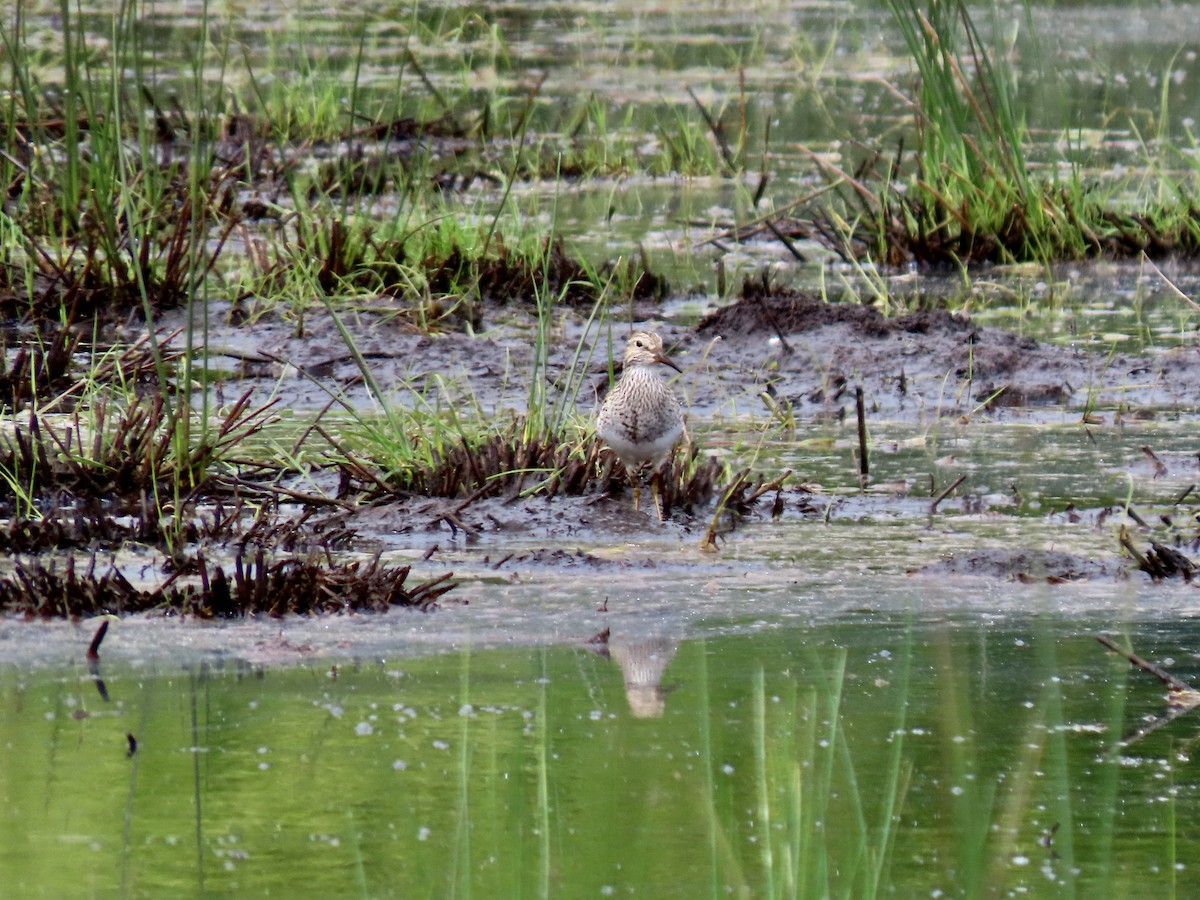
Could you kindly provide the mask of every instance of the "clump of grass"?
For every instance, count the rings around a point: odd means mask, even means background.
[[[454,295],[460,285],[474,285],[474,290],[483,298],[502,303],[519,300],[536,302],[538,295],[553,296],[556,302],[578,307],[590,306],[600,301],[609,287],[620,286],[620,295],[627,299],[660,300],[668,293],[668,282],[631,258],[623,263],[607,263],[596,269],[568,253],[561,239],[547,238],[531,251],[510,248],[501,238],[492,240],[490,254],[473,258],[456,245],[445,258],[429,257],[424,262],[434,293]]]
[[[64,426],[53,423],[37,412],[30,412],[26,422],[0,437],[0,482],[9,488],[10,503],[0,503],[0,510],[19,516],[40,516],[40,509],[57,506],[64,496],[107,498],[131,508],[141,508],[149,497],[175,498],[201,488],[232,448],[261,431],[270,421],[271,403],[252,409],[248,393],[232,406],[223,419],[212,429],[197,429],[195,443],[181,450],[177,445],[181,434],[161,395],[122,404],[104,399],[72,415]]]
[[[448,191],[467,191],[478,181],[495,186],[500,180],[492,173],[478,143],[470,134],[471,129],[456,115],[447,112],[434,117],[423,120],[412,116],[372,121],[339,136],[340,146],[344,148],[319,166],[308,187],[308,198],[311,202],[319,197],[335,199],[384,195],[418,196]]]
[[[196,285],[183,271],[194,246],[188,230],[177,216],[169,219],[159,211],[144,211],[145,220],[163,220],[134,236],[124,225],[114,234],[103,235],[99,226],[90,223],[64,247],[48,250],[44,240],[32,231],[22,232],[23,251],[17,243],[8,245],[0,272],[0,311],[6,318],[53,327],[65,321],[69,324],[90,321],[123,322],[133,313],[140,317],[177,307]]]
[[[389,313],[404,318],[420,330],[479,329],[483,324],[481,304],[537,303],[540,296],[554,296],[556,303],[578,307],[594,305],[614,292],[633,299],[661,299],[669,289],[665,279],[650,271],[641,258],[595,267],[569,253],[561,239],[548,237],[535,241],[507,240],[444,218],[396,233],[396,229],[361,218],[327,219],[306,211],[287,226],[288,235],[251,257],[257,269],[242,291],[244,297],[275,298],[290,298],[292,315],[300,317],[313,295],[341,302],[390,301]]]
[[[553,388],[561,396],[557,404],[548,397],[545,383],[546,294],[539,292],[539,335],[535,341],[527,416],[499,424],[461,417],[459,403],[442,403],[415,393],[416,407],[401,407],[387,401],[369,366],[336,311],[328,309],[369,390],[379,403],[383,417],[365,416],[335,393],[353,419],[338,437],[317,426],[316,430],[331,443],[333,463],[341,469],[343,493],[380,497],[399,494],[460,499],[459,511],[483,498],[500,497],[608,495],[621,492],[628,481],[623,466],[590,429],[582,428],[572,409],[581,378],[578,366],[587,328],[572,362]],[[728,485],[723,507],[736,512],[750,508],[762,494],[762,479],[752,479],[746,471],[735,477],[726,463],[712,456],[702,457],[693,444],[683,451],[676,449],[653,476],[664,516],[676,509],[688,514],[709,503],[722,484]]]
[[[572,438],[563,433],[529,428],[525,420],[515,420],[501,430],[475,434],[444,434],[435,445],[415,444],[403,449],[373,433],[361,433],[360,451],[351,450],[343,440],[337,446],[345,490],[373,498],[412,495],[461,499],[459,511],[486,498],[621,496],[631,487],[618,458],[594,436]],[[746,514],[770,488],[768,481],[745,472],[734,474],[724,461],[693,448],[673,451],[654,476],[663,515],[693,515],[709,505],[720,492],[727,492],[723,507],[733,514]]]
[[[81,338],[64,326],[43,337],[39,333],[36,340],[21,345],[11,359],[7,359],[5,341],[0,341],[0,412],[12,412],[37,399],[61,395],[69,386],[73,360]]]
[[[1149,549],[1143,552],[1136,547],[1123,528],[1119,541],[1123,548],[1133,559],[1137,568],[1149,575],[1152,580],[1159,581],[1174,578],[1180,578],[1190,583],[1196,575],[1197,564],[1176,548],[1151,540]]]
[[[269,560],[261,548],[250,558],[238,554],[230,571],[199,558],[190,567],[178,571],[153,591],[134,587],[115,566],[97,576],[95,556],[83,573],[78,570],[73,556],[68,558],[61,573],[55,564],[16,562],[12,572],[0,577],[0,612],[47,618],[154,612],[166,615],[188,615],[203,618],[232,618],[258,614],[271,615],[385,611],[395,606],[431,610],[439,598],[455,587],[451,573],[414,585],[406,584],[412,568],[383,565],[378,559],[340,563],[314,558],[289,558]]]
[[[136,508],[117,500],[113,502],[91,497],[72,498],[69,505],[40,510],[38,518],[12,517],[0,523],[0,545],[10,554],[29,554],[68,550],[118,549],[133,543],[152,546],[174,543],[196,544],[201,541],[225,538],[243,528],[245,508],[241,501],[227,506],[218,501],[210,504],[203,515],[197,515],[181,521],[182,516],[170,521],[148,502]],[[260,519],[268,509],[264,506],[259,509]],[[249,533],[258,533],[253,526]]]
[[[60,127],[46,117],[43,98],[24,90],[0,114],[0,132],[18,137],[26,162],[7,155],[0,166],[0,178],[11,178],[0,269],[0,311],[23,319],[77,322],[97,318],[124,320],[132,311],[149,320],[159,311],[175,308],[194,295],[211,272],[236,221],[227,215],[233,205],[235,179],[211,154],[183,148],[175,137],[179,123],[170,121],[151,100],[115,99],[94,83],[81,77],[62,88],[71,101],[87,110]],[[156,130],[143,129],[138,113],[159,123]]]
[[[848,261],[869,259],[892,266],[956,266],[966,263],[1050,262],[1097,257],[1196,255],[1200,252],[1198,210],[1185,191],[1159,193],[1156,198],[1131,208],[1116,201],[1119,186],[1086,185],[1075,167],[1068,176],[1034,174],[1026,160],[1027,124],[1015,98],[1015,77],[1000,53],[989,53],[963,0],[925,7],[913,0],[888,0],[916,66],[920,86],[911,100],[915,150],[873,154],[852,174],[814,156],[842,197],[841,206],[827,205],[812,222],[790,236],[820,239]]]
[[[94,343],[86,348],[77,329],[69,324],[55,327],[32,326],[22,329],[29,338],[15,341],[17,348],[11,359],[7,359],[7,338],[0,338],[0,411],[15,412],[24,408],[70,410],[99,384],[115,383],[129,388],[157,384],[159,361],[168,366],[178,359],[180,353],[171,347],[172,335],[160,338],[155,351],[145,337],[129,345],[102,347]]]
[[[27,554],[90,547],[114,548],[136,541],[148,543],[158,537],[145,531],[146,519],[138,519],[131,525],[125,517],[120,520],[99,510],[76,509],[53,512],[42,518],[8,518],[0,528],[0,541],[10,554]]]

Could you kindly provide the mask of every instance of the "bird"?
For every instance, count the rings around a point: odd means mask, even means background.
[[[634,488],[635,509],[639,508],[640,487],[635,474],[648,464],[655,469],[685,433],[683,416],[676,395],[660,374],[658,367],[663,364],[681,372],[680,367],[665,354],[661,337],[657,333],[641,331],[630,336],[624,350],[621,376],[606,396],[597,413],[597,434],[623,464]],[[655,493],[655,502],[661,519],[662,513]],[[654,486],[652,470],[651,487],[653,493]]]

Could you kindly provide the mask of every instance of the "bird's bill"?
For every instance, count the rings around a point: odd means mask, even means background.
[[[654,353],[654,360],[659,363],[669,366],[682,374],[682,368],[663,353]]]

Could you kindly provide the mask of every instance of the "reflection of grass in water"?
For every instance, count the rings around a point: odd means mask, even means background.
[[[204,793],[201,775],[201,753],[209,749],[210,737],[208,733],[209,717],[207,713],[207,702],[204,728],[205,732],[202,740],[198,710],[198,680],[205,685],[206,702],[209,694],[209,682],[202,669],[199,680],[194,666],[189,672],[190,730],[191,743],[190,750],[192,774],[195,846],[196,854],[196,885],[202,894],[205,888],[205,841],[204,818]]]
[[[455,886],[454,895],[465,897],[470,896],[470,882],[472,871],[471,837],[472,821],[471,787],[477,777],[472,765],[473,743],[471,739],[471,713],[470,664],[471,654],[468,648],[460,654],[459,701],[457,808],[455,812],[453,865],[451,878],[446,879]]]
[[[136,792],[141,759],[131,743],[129,753],[129,785],[125,806],[122,833],[120,865],[120,876],[121,896],[130,896],[130,879],[129,862],[132,851],[131,840],[135,819],[134,815]],[[152,688],[144,693],[137,730],[137,734],[145,735],[151,707],[149,700]],[[194,786],[196,809],[200,810],[199,786],[198,781]],[[202,873],[200,881],[202,887]]]
[[[553,866],[551,841],[552,827],[550,785],[550,763],[551,753],[549,745],[548,683],[545,654],[538,654],[543,674],[539,680],[536,733],[537,747],[537,767],[536,818],[538,825],[538,897],[550,898]]]
[[[762,897],[880,896],[904,890],[916,882],[965,897],[1027,889],[1032,881],[1047,878],[1067,892],[1082,874],[1091,885],[1109,884],[1114,871],[1110,849],[1120,810],[1120,770],[1113,758],[1089,759],[1086,747],[1073,749],[1060,672],[1065,663],[1055,649],[1061,639],[1052,627],[1035,625],[1029,641],[1035,645],[1032,677],[1023,680],[1033,692],[1025,707],[1016,702],[1022,689],[1000,688],[1004,700],[981,715],[978,698],[993,691],[986,666],[978,672],[975,655],[951,626],[933,630],[926,650],[916,651],[911,632],[898,649],[890,683],[878,689],[888,696],[883,719],[863,733],[865,711],[849,706],[846,650],[834,651],[831,661],[819,657],[817,649],[803,655],[813,679],[790,695],[759,665],[749,680],[752,714],[745,730],[754,762],[751,843],[740,861],[729,851],[748,837],[712,803],[719,794],[709,719],[700,723],[702,756],[707,769],[709,849],[714,894],[736,883]],[[1110,736],[1104,743],[1113,748],[1122,731],[1124,679],[1119,678],[1098,702],[1107,709]],[[1170,860],[1178,853],[1173,801],[1165,810],[1162,837],[1154,839]],[[1077,858],[1076,831],[1086,818],[1087,860]],[[917,692],[911,679],[922,671],[935,679]],[[1097,778],[1098,793],[1085,790],[1079,779]],[[1021,713],[1021,721],[996,729],[997,721]],[[999,732],[1009,736],[1002,744],[984,740]],[[1074,796],[1086,797],[1085,810],[1074,807]],[[704,690],[704,708],[714,710],[708,693]],[[706,685],[705,669],[696,672]]]
[[[847,897],[998,894],[1163,896],[1175,874],[1151,866],[1190,858],[1193,842],[1179,824],[1196,809],[1196,793],[1156,759],[1170,738],[1146,747],[1146,765],[1121,767],[1107,754],[1124,731],[1127,664],[1104,653],[1069,617],[1049,615],[1019,622],[936,625],[866,617],[852,622],[684,642],[666,670],[662,717],[640,718],[628,705],[622,671],[594,652],[571,648],[482,650],[340,664],[333,679],[328,660],[297,668],[198,670],[194,679],[122,665],[107,672],[114,698],[142,738],[135,811],[122,838],[121,808],[129,799],[130,767],[121,737],[131,724],[114,715],[74,716],[76,681],[58,671],[3,669],[0,686],[11,764],[0,777],[6,800],[0,824],[34,839],[20,856],[4,855],[0,888],[35,874],[50,894],[86,882],[101,894],[117,890],[118,867],[95,868],[91,838],[127,853],[126,885],[132,892],[185,893],[202,879],[209,890],[259,893],[288,883],[381,896],[596,896],[602,886],[649,896]],[[65,822],[82,841],[53,841]]]
[[[890,885],[892,851],[896,833],[896,819],[903,805],[913,765],[904,759],[903,746],[907,702],[905,661],[890,750],[880,773],[853,758],[843,726],[842,691],[845,681],[846,652],[837,651],[831,672],[819,676],[813,686],[768,707],[763,667],[757,668],[752,685],[753,712],[752,739],[754,749],[757,808],[756,832],[759,849],[763,897],[877,896]],[[880,790],[865,790],[859,785],[881,780]],[[872,828],[868,819],[878,803],[878,824]],[[812,658],[818,669],[822,661]]]

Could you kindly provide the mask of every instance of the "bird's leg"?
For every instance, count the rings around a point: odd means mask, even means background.
[[[665,522],[661,498],[662,483],[662,472],[661,467],[656,467],[652,472],[650,478],[650,487],[653,501],[654,501],[658,522]]]
[[[625,471],[633,489],[634,505],[634,511],[637,512],[640,508],[640,468],[634,468],[625,464]]]

